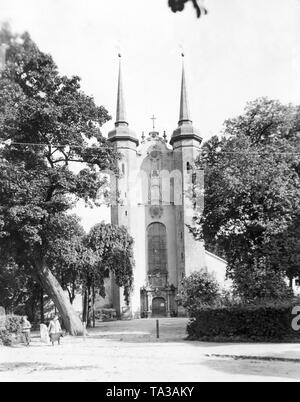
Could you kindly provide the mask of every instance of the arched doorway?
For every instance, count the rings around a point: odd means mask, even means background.
[[[167,311],[166,300],[162,297],[155,297],[152,302],[152,317],[164,317],[167,315]]]

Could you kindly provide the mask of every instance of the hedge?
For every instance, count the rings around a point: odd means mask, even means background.
[[[15,341],[16,343],[17,339],[21,337],[22,327],[21,320],[22,322],[22,317],[13,315],[10,315],[6,316],[0,317],[0,345],[9,346],[11,346]]]
[[[196,312],[194,317],[190,320],[187,327],[188,339],[207,341],[285,341],[287,340],[300,341],[300,331],[295,331],[292,327],[292,321],[296,316],[291,313],[295,306],[290,304],[272,305],[242,305],[227,307],[218,307],[220,308],[209,307],[203,308]]]

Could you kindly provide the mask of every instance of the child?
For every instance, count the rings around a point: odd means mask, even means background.
[[[23,316],[22,323],[22,333],[23,333],[26,346],[29,346],[30,342],[30,335],[31,325],[29,321],[27,316]]]

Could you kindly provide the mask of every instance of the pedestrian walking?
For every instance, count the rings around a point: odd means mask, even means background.
[[[31,325],[29,321],[27,316],[23,316],[22,321],[22,331],[24,339],[24,343],[28,346],[30,345],[31,338],[30,340]]]

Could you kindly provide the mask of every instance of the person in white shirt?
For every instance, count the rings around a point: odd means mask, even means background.
[[[64,336],[63,335],[60,323],[57,315],[55,315],[53,319],[54,320],[51,320],[49,324],[48,329],[49,334],[52,345],[54,345],[54,341],[58,341],[58,344],[60,344],[60,337]]]
[[[30,335],[31,325],[29,321],[27,316],[23,316],[22,321],[22,331],[24,338],[24,340],[27,346],[29,346],[30,342]]]

